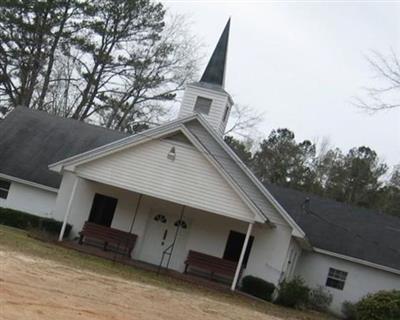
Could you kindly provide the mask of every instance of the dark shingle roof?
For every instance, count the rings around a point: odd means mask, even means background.
[[[400,270],[400,219],[395,217],[382,214],[364,208],[356,207],[313,195],[273,185],[266,185],[267,188],[303,230],[314,247],[345,255]],[[6,118],[0,122],[0,173],[12,176],[58,189],[61,179],[59,175],[48,170],[48,165],[69,157],[126,137],[125,134],[69,119],[61,118],[44,113],[23,108],[18,108],[9,114]],[[305,210],[303,205],[306,198],[310,198],[309,211]]]
[[[75,120],[62,118],[50,115],[44,112],[34,111],[20,107],[11,112],[5,119],[0,122],[0,173],[51,187],[58,188],[61,181],[61,176],[48,170],[48,165],[76,154],[81,153],[116,140],[126,137],[126,135],[122,133],[83,123]]]
[[[373,210],[353,206],[332,200],[301,192],[268,184],[267,188],[303,230],[314,247],[345,255],[400,270],[400,219],[396,217],[379,213]],[[309,197],[309,210],[304,210],[304,200]]]

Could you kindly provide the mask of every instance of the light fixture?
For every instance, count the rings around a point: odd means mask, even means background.
[[[174,161],[176,157],[176,154],[175,147],[171,147],[171,148],[167,156],[168,159],[172,161]]]

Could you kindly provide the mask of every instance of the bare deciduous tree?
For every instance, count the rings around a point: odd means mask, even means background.
[[[131,132],[136,126],[151,125],[160,121],[169,110],[160,103],[173,100],[178,92],[184,89],[185,83],[193,81],[197,72],[197,65],[199,58],[197,41],[190,35],[185,17],[178,15],[168,17],[168,23],[160,35],[160,39],[154,44],[140,52],[136,49],[133,56],[127,58],[123,74],[118,75],[123,84],[120,88],[116,88],[108,94],[108,100],[101,106],[93,110],[101,115],[103,124],[109,128]]]
[[[76,8],[80,6],[76,0],[35,1],[21,0],[22,1],[2,0],[0,4],[0,102],[3,112],[9,111],[13,108],[23,106],[29,108],[35,107],[34,97],[38,89],[38,84],[43,77],[42,90],[37,101],[40,107],[46,93],[54,62],[54,56],[57,48],[66,34],[67,21],[76,13]]]
[[[0,114],[5,115],[14,108],[22,106],[101,125],[117,130],[133,132],[159,121],[168,110],[168,102],[175,101],[176,93],[183,89],[184,83],[193,79],[196,72],[199,55],[198,42],[190,34],[187,20],[184,16],[166,17],[166,10],[161,2],[149,0],[100,0],[96,1],[64,0],[45,1],[35,0],[5,0],[0,3]]]
[[[232,109],[230,117],[229,125],[231,126],[226,130],[225,134],[229,134],[233,133],[244,138],[249,138],[253,134],[255,129],[256,130],[258,125],[262,122],[264,118],[264,114],[256,111],[252,108],[246,105],[235,104]]]
[[[356,106],[371,113],[383,110],[388,110],[398,108],[400,107],[400,59],[394,50],[391,50],[390,54],[384,55],[378,51],[374,51],[368,56],[366,58],[375,74],[376,79],[379,83],[374,87],[370,87],[364,88],[365,93],[365,97],[356,97],[353,103]]]
[[[82,90],[78,84],[74,82],[77,80],[74,76],[74,71],[76,66],[73,60],[70,56],[61,54],[55,54],[56,58],[54,64],[50,80],[49,79],[45,97],[40,108],[37,108],[52,114],[67,118],[72,116],[74,110],[79,102]]]

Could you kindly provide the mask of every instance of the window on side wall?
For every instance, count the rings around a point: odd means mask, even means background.
[[[348,273],[347,272],[332,268],[330,268],[326,282],[326,286],[341,290],[343,290]]]
[[[204,97],[198,96],[196,100],[194,110],[195,112],[203,114],[208,115],[211,107],[212,101],[212,99],[209,99]]]
[[[8,193],[9,193],[10,183],[9,181],[1,180],[0,181],[0,199],[7,199]]]
[[[227,118],[229,110],[229,105],[227,105],[224,112],[223,121],[224,123],[227,119]]]

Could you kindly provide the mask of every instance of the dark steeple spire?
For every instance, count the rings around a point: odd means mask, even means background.
[[[230,19],[229,19],[218,42],[216,47],[201,78],[200,82],[202,82],[219,85],[224,87],[225,77],[225,72],[227,53],[229,36],[230,24]]]

